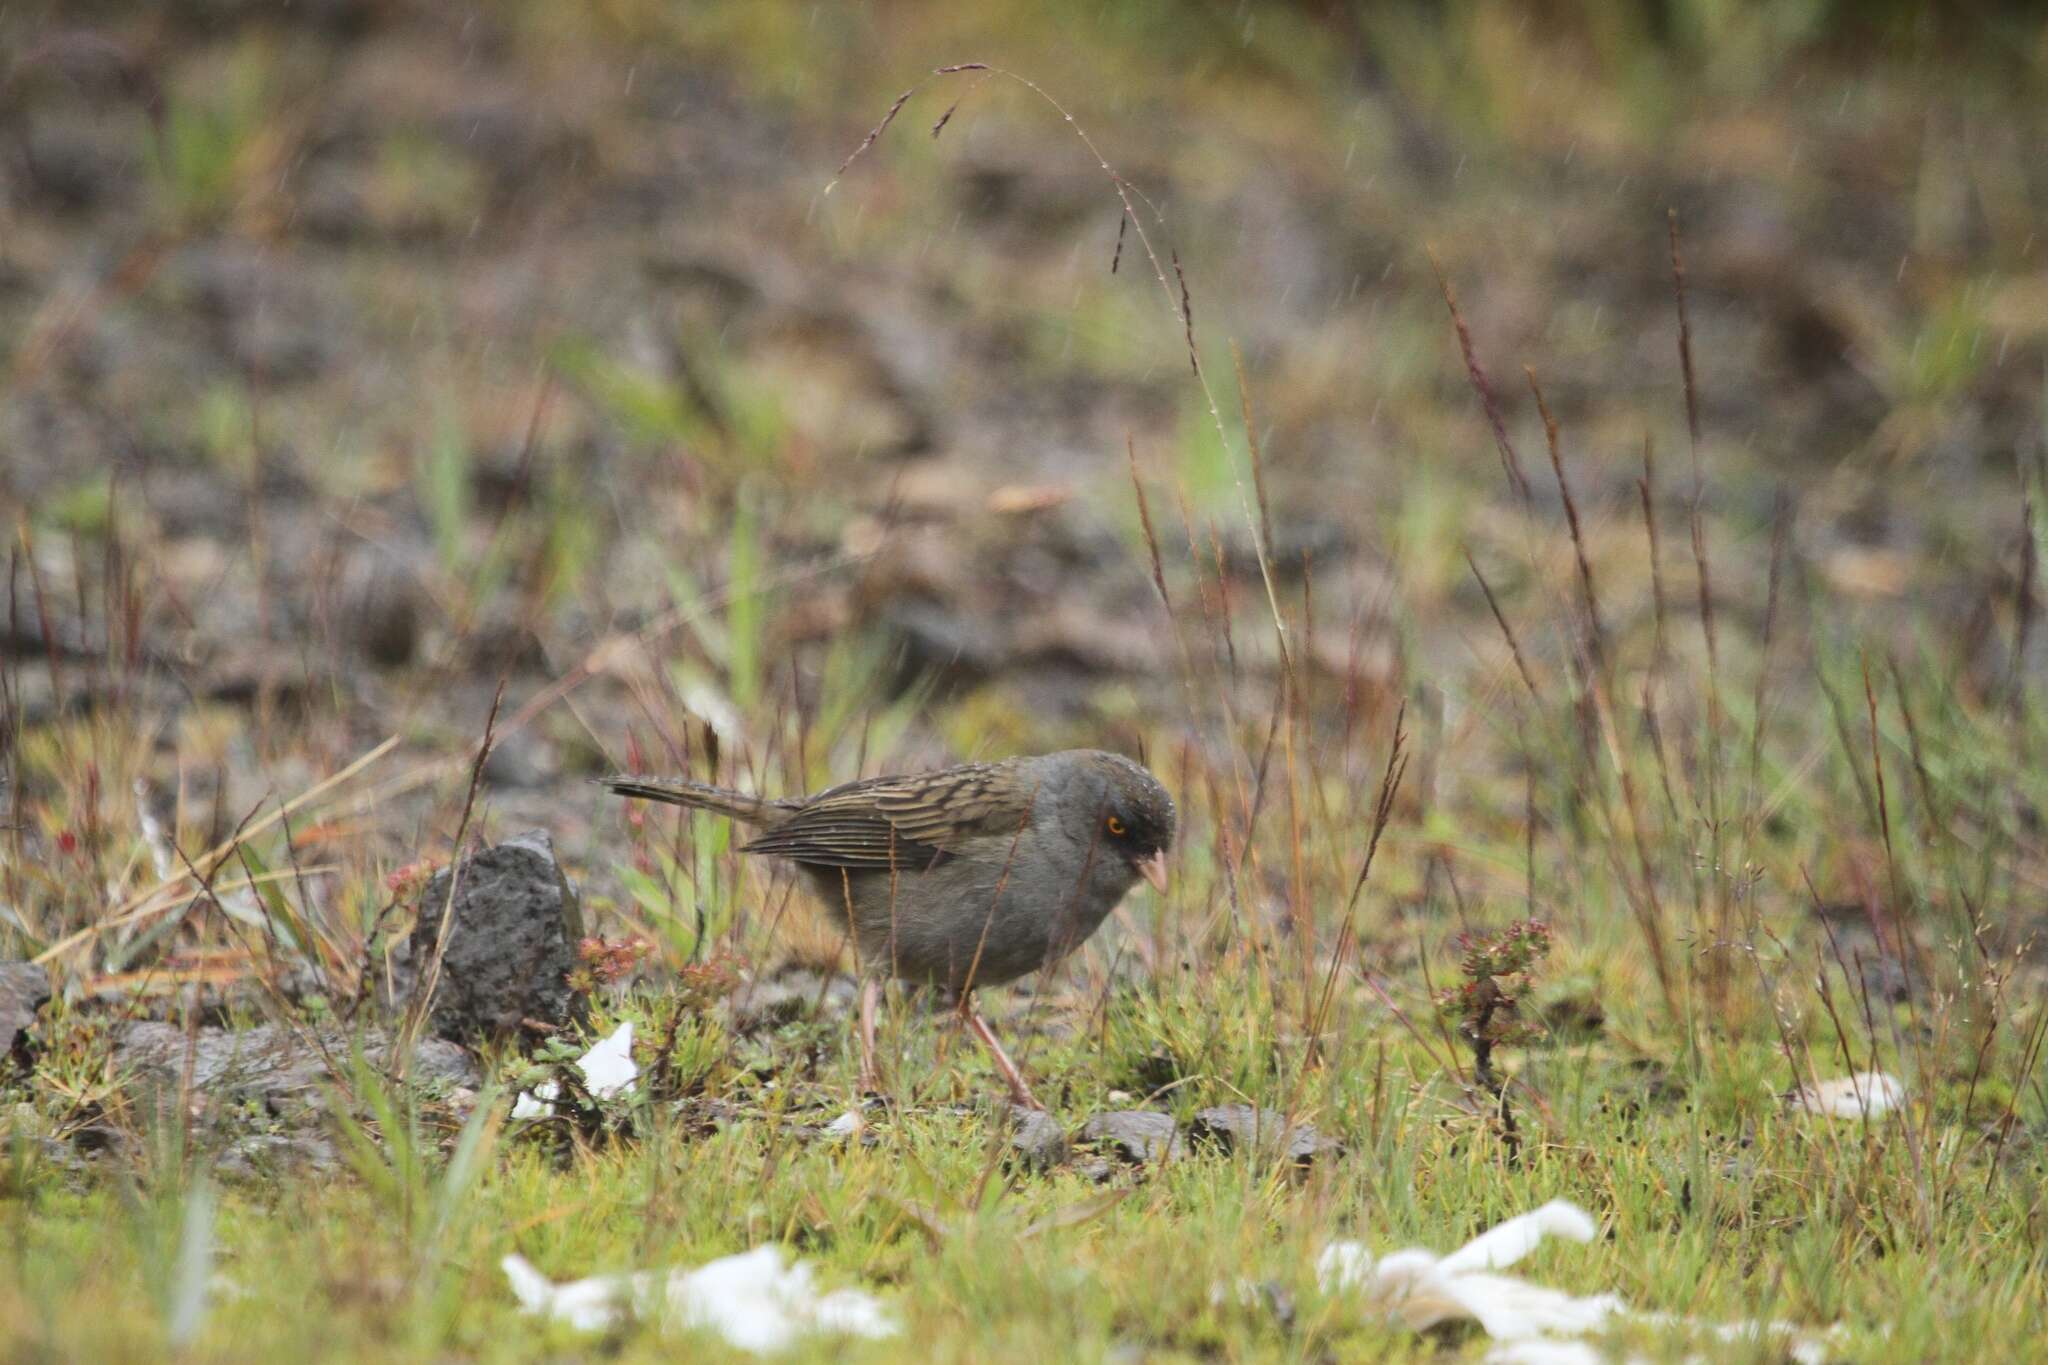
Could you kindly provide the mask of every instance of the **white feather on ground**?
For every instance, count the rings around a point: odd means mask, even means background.
[[[590,1048],[576,1063],[592,1095],[600,1100],[633,1092],[638,1070],[632,1059],[633,1024],[628,1021],[621,1024],[613,1033]],[[560,1097],[560,1087],[555,1081],[546,1081],[519,1095],[509,1115],[513,1119],[535,1119],[553,1116],[553,1102]]]
[[[652,1322],[669,1331],[710,1329],[734,1346],[758,1354],[780,1352],[811,1333],[834,1333],[882,1339],[895,1333],[898,1326],[879,1300],[859,1290],[843,1289],[820,1295],[813,1286],[811,1266],[801,1261],[785,1265],[783,1248],[769,1244],[694,1268],[595,1276],[557,1286],[516,1253],[500,1261],[514,1294],[528,1313],[546,1316],[584,1332],[603,1331],[631,1317]]]
[[[1495,1272],[1514,1266],[1550,1236],[1585,1243],[1597,1236],[1597,1224],[1583,1209],[1564,1201],[1555,1201],[1506,1221],[1446,1256],[1413,1248],[1376,1257],[1362,1242],[1345,1241],[1329,1243],[1318,1260],[1318,1280],[1326,1293],[1358,1295],[1368,1308],[1418,1331],[1458,1318],[1475,1321],[1497,1342],[1484,1359],[1491,1365],[1598,1365],[1611,1357],[1584,1339],[1625,1321],[1690,1333],[1704,1333],[1727,1343],[1770,1337],[1802,1365],[1817,1365],[1828,1358],[1822,1341],[1834,1331],[1813,1333],[1787,1323],[1750,1321],[1716,1324],[1665,1314],[1635,1312],[1617,1294],[1578,1296]]]
[[[1847,1119],[1875,1118],[1903,1105],[1906,1098],[1906,1087],[1899,1078],[1883,1072],[1863,1071],[1797,1089],[1789,1097],[1792,1107],[1810,1114]]]

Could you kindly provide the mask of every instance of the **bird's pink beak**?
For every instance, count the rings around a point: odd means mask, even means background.
[[[1136,866],[1144,878],[1148,882],[1162,895],[1168,891],[1168,879],[1164,851],[1160,850],[1137,861]]]

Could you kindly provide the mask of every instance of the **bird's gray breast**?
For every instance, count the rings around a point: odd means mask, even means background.
[[[915,870],[852,873],[843,882],[838,869],[806,869],[820,895],[843,914],[849,903],[864,970],[955,989],[1007,982],[1060,961],[1093,934],[1133,882],[1129,869],[1105,850],[1071,849],[1059,833],[1038,825],[1019,838],[989,841],[1001,847],[975,847]]]

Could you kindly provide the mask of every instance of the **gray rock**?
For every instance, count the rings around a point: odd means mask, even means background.
[[[41,1163],[53,1169],[75,1175],[87,1173],[91,1168],[89,1158],[81,1154],[71,1141],[45,1136],[32,1139],[30,1148]]]
[[[317,1111],[322,1089],[338,1071],[345,1077],[350,1067],[354,1039],[339,1029],[313,1030],[264,1025],[245,1030],[203,1028],[192,1034],[172,1023],[143,1021],[124,1023],[115,1034],[113,1056],[116,1069],[159,1101],[186,1092],[213,1105],[245,1102],[261,1106],[270,1115],[301,1119]],[[463,1049],[437,1038],[421,1038],[407,1069],[408,1078],[421,1083],[474,1087],[481,1082],[476,1065]],[[391,1066],[391,1039],[382,1030],[365,1030],[362,1044],[366,1058],[381,1069]]]
[[[1135,1164],[1176,1158],[1184,1154],[1184,1145],[1176,1122],[1170,1114],[1153,1111],[1112,1111],[1091,1116],[1083,1127],[1080,1141],[1106,1148],[1126,1162]]]
[[[256,1134],[235,1141],[222,1152],[214,1166],[215,1173],[224,1179],[254,1181],[280,1174],[323,1173],[339,1169],[340,1159],[331,1141],[317,1132],[287,1134]]]
[[[1888,954],[1869,956],[1858,954],[1856,960],[1864,994],[1873,1000],[1890,1005],[1907,1003],[1920,993],[1914,976],[1899,957]]]
[[[855,1006],[859,989],[852,977],[834,973],[829,979],[807,968],[793,967],[739,986],[730,997],[729,1005],[735,1030],[742,1033],[774,1028],[812,1013],[835,1016],[849,1014]]]
[[[24,127],[19,135],[21,158],[28,173],[28,183],[64,210],[88,210],[117,197],[137,179],[134,154],[87,124],[67,124],[47,120]]]
[[[1297,580],[1310,570],[1345,562],[1353,548],[1348,530],[1340,520],[1312,516],[1289,517],[1273,527],[1274,540],[1267,548],[1268,563],[1277,577]],[[1257,546],[1247,530],[1239,527],[1228,534],[1223,547],[1226,570],[1234,576],[1256,580],[1261,574]]]
[[[972,688],[1000,671],[1006,652],[999,635],[977,616],[924,600],[907,598],[892,603],[884,610],[882,624],[896,654],[896,669],[889,685],[892,695],[897,695],[927,682],[943,692]]]
[[[1308,1165],[1319,1156],[1341,1152],[1341,1144],[1320,1134],[1307,1122],[1290,1123],[1280,1111],[1237,1104],[1199,1110],[1190,1125],[1189,1136],[1194,1141],[1216,1143],[1228,1151],[1250,1151],[1278,1156],[1299,1165]]]
[[[1027,1169],[1043,1171],[1057,1165],[1065,1159],[1069,1149],[1066,1129],[1052,1114],[1039,1110],[1012,1108],[1014,1124],[1010,1145],[1013,1153]]]
[[[552,782],[559,773],[560,765],[552,745],[544,739],[523,730],[510,733],[494,744],[485,761],[483,772],[484,780],[495,787],[529,789],[541,788]]]
[[[44,968],[28,962],[0,963],[0,1067],[4,1067],[10,1059],[26,1067],[30,1059],[28,1032],[34,1025],[38,1010],[50,999],[51,991]]]
[[[294,268],[281,255],[250,245],[207,239],[184,247],[165,267],[166,282],[181,288],[197,314],[211,324],[216,347],[238,372],[259,374],[269,383],[291,383],[311,379],[324,372],[340,353],[340,320],[330,303],[316,294],[308,274]]]
[[[460,659],[480,676],[493,676],[499,673],[546,672],[551,666],[546,649],[532,625],[504,597],[495,600],[457,641]]]
[[[587,1001],[568,981],[584,931],[577,897],[555,857],[547,833],[533,830],[463,859],[455,886],[453,917],[430,1009],[430,1027],[441,1037],[463,1042],[503,1037],[524,1029],[560,1030],[584,1022]],[[435,952],[450,891],[450,870],[443,869],[424,890],[404,969],[407,996],[416,992]]]
[[[89,1158],[105,1158],[111,1161],[126,1160],[131,1156],[136,1145],[127,1133],[107,1123],[96,1123],[70,1133],[70,1145],[73,1151]]]

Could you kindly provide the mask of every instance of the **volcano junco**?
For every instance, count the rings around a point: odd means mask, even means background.
[[[990,1049],[1017,1102],[1042,1109],[970,999],[973,987],[1006,982],[1059,961],[1093,933],[1140,877],[1166,890],[1165,856],[1175,831],[1175,804],[1150,771],[1125,757],[1101,751],[1073,750],[848,783],[807,797],[770,799],[689,781],[622,776],[600,779],[614,793],[721,813],[760,831],[741,851],[782,857],[798,866],[819,898],[852,930],[864,979],[859,1020],[863,1086],[874,1089],[873,1035],[881,974],[956,992],[964,1020]]]

